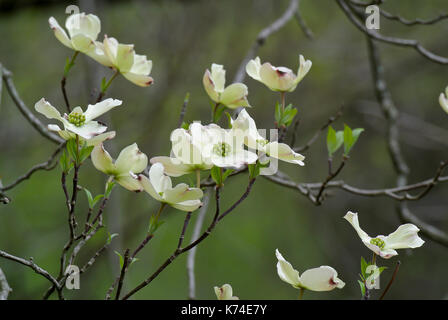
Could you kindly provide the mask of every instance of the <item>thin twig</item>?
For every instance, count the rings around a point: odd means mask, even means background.
[[[3,71],[2,74],[3,79],[8,92],[21,113],[25,118],[42,136],[55,143],[58,144],[65,142],[60,136],[48,130],[48,128],[38,119],[34,115],[26,105],[20,97],[14,84],[12,78],[12,73],[4,67],[2,66]]]
[[[123,284],[124,279],[127,269],[129,262],[130,264],[129,254],[130,250],[128,249],[126,249],[123,259],[123,264],[120,275],[118,283],[118,285],[116,293],[115,300],[118,300],[120,295]]]
[[[376,40],[393,45],[404,47],[413,48],[424,57],[433,62],[440,64],[448,64],[448,58],[440,56],[432,52],[421,45],[418,40],[411,39],[407,39],[385,36],[373,30],[367,29],[362,21],[356,17],[356,14],[352,10],[351,6],[344,0],[336,0],[342,10],[349,19],[359,30],[363,32],[369,37]]]
[[[189,101],[189,93],[187,93],[184,99],[180,115],[177,127],[179,128],[181,127],[184,120],[184,118],[186,113],[186,109]]]
[[[384,297],[389,290],[393,283],[399,270],[401,263],[402,262],[398,261],[395,268],[394,272],[389,282],[384,291],[380,297],[379,300],[383,300]]]

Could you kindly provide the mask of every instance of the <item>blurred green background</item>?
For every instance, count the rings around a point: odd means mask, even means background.
[[[124,147],[134,142],[150,157],[169,154],[169,133],[176,127],[185,93],[191,93],[185,120],[209,122],[210,112],[208,97],[202,87],[202,74],[213,62],[225,65],[229,84],[260,30],[279,17],[289,5],[289,0],[173,1],[80,1],[81,11],[97,14],[102,22],[101,40],[104,34],[115,37],[121,42],[135,44],[136,52],[152,59],[154,84],[148,88],[140,88],[121,77],[114,81],[106,96],[124,100],[123,104],[103,119],[118,136],[106,146],[114,157]],[[342,218],[348,209],[359,213],[361,225],[370,235],[389,234],[400,224],[393,200],[386,198],[365,198],[334,190],[322,206],[316,207],[300,194],[259,178],[248,199],[220,223],[210,237],[198,247],[196,269],[197,299],[215,299],[213,286],[230,283],[240,299],[296,299],[299,292],[277,278],[275,252],[276,247],[300,271],[323,265],[332,265],[346,283],[346,288],[325,293],[306,292],[305,299],[360,299],[358,279],[360,255],[370,259],[370,251],[363,245],[352,227]],[[344,124],[366,128],[340,177],[352,185],[364,188],[395,187],[395,176],[384,137],[386,128],[374,96],[364,36],[350,24],[334,1],[301,0],[301,14],[314,33],[314,40],[307,39],[294,19],[268,40],[258,53],[262,60],[297,69],[299,52],[313,61],[313,68],[296,90],[286,98],[299,109],[300,123],[296,145],[302,145],[344,104],[344,117],[333,126],[340,130]],[[396,103],[402,114],[399,121],[403,151],[411,168],[410,183],[432,177],[440,161],[447,158],[448,136],[448,117],[438,105],[437,98],[448,83],[447,68],[425,60],[414,51],[380,44],[388,82]],[[65,8],[70,1],[0,1],[0,62],[14,73],[14,81],[21,96],[31,109],[42,96],[64,111],[60,83],[66,58],[73,54],[54,37],[47,20],[52,15],[63,25],[66,19]],[[25,258],[33,257],[35,262],[55,275],[58,271],[60,250],[68,238],[67,215],[60,183],[60,171],[59,167],[49,172],[41,171],[8,193],[13,202],[0,206],[0,249]],[[133,248],[144,238],[150,215],[159,207],[146,193],[134,194],[117,186],[105,214],[107,230],[119,234],[108,251],[81,277],[81,290],[65,292],[68,299],[101,299],[119,272],[118,257],[113,252]],[[442,299],[448,297],[448,250],[428,240],[423,247],[413,250],[400,250],[397,258],[378,261],[388,268],[381,279],[384,288],[398,259],[402,263],[396,282],[388,294],[388,299]],[[4,88],[0,108],[0,177],[6,185],[35,164],[46,160],[56,146],[43,138],[24,120]],[[125,293],[152,273],[174,251],[185,214],[169,208],[163,215],[165,222],[153,240],[139,255],[140,260],[132,265],[125,282]],[[85,106],[96,94],[102,78],[113,73],[85,56],[80,56],[69,75],[67,87],[71,104]],[[185,299],[187,295],[186,255],[182,255],[146,288],[133,297],[140,299]],[[437,53],[448,55],[448,20],[433,26],[407,27],[381,19],[381,33],[418,39]],[[9,299],[39,299],[48,286],[48,281],[22,266],[1,258],[0,264],[13,290]],[[327,176],[325,133],[306,154],[306,167],[280,163],[280,169],[299,182],[320,182]],[[438,185],[426,198],[409,205],[417,216],[448,232],[446,185]],[[260,128],[272,128],[274,109],[278,96],[250,78],[246,78],[252,115]],[[386,2],[384,8],[408,18],[429,18],[448,10],[448,3],[443,0],[419,1],[398,0]],[[80,184],[96,194],[102,193],[106,177],[88,162],[81,171]],[[222,194],[222,209],[227,208],[246,189],[247,175],[240,175],[227,182]],[[82,266],[104,242],[107,234],[104,229],[86,246],[76,262]],[[87,210],[85,193],[80,193],[77,216],[84,217]],[[215,211],[212,204],[207,214],[206,225]],[[196,212],[186,238],[191,236]]]

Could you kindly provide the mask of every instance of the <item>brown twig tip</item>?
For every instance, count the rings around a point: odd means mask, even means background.
[[[396,277],[400,267],[401,263],[402,262],[398,261],[395,268],[394,272],[389,282],[384,291],[380,297],[379,300],[382,300],[386,294],[389,290],[393,283]]]

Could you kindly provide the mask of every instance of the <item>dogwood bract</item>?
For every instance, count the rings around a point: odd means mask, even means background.
[[[215,286],[214,289],[216,295],[218,300],[239,300],[239,298],[235,296],[233,296],[233,290],[230,284],[224,284],[223,286],[219,287]]]
[[[93,148],[91,155],[92,162],[96,169],[108,175],[113,177],[115,181],[125,188],[131,191],[142,191],[142,188],[139,182],[135,177],[135,175],[143,171],[147,167],[148,159],[146,155],[140,151],[136,143],[135,143],[124,148],[120,153],[115,163],[109,153],[105,150],[103,144],[99,144]]]
[[[101,24],[99,19],[96,15],[90,14],[80,13],[71,15],[66,19],[66,23],[65,25],[69,35],[65,31],[58,23],[54,17],[49,17],[49,23],[52,30],[53,30],[56,37],[61,43],[71,49],[85,53],[92,52],[95,48],[95,42],[101,29]]]
[[[296,75],[291,69],[284,67],[274,67],[268,61],[262,65],[259,57],[249,61],[246,66],[246,71],[249,76],[256,80],[261,82],[273,91],[288,92],[294,91],[298,84],[305,76],[311,68],[312,64],[311,60],[307,60],[300,54],[299,60],[301,61]]]
[[[202,150],[209,139],[203,126],[199,123],[192,123],[187,131],[182,128],[176,129],[172,132],[170,137],[172,144],[172,156],[168,157],[164,156],[155,157],[150,159],[151,164],[160,163],[164,164],[165,173],[170,176],[176,177],[201,170],[208,170],[212,168],[213,164],[208,160],[203,157]]]
[[[398,254],[395,249],[414,248],[422,246],[425,242],[416,234],[420,231],[418,227],[413,224],[404,224],[398,227],[396,231],[387,236],[379,235],[374,238],[370,237],[367,233],[363,231],[360,227],[358,219],[358,214],[348,211],[344,218],[351,224],[358,234],[364,244],[365,245],[376,254],[383,258],[388,259]]]
[[[244,138],[243,131],[235,128],[230,129],[224,129],[214,124],[203,126],[207,139],[203,147],[202,154],[205,159],[209,159],[214,166],[221,167],[228,167],[238,169],[247,164],[252,164],[257,161],[258,157],[255,153],[244,149]]]
[[[235,109],[239,107],[250,107],[248,100],[247,101],[248,90],[247,86],[241,83],[235,83],[225,87],[225,71],[222,65],[212,64],[211,68],[211,72],[207,69],[204,74],[203,79],[203,84],[206,91],[209,96],[214,102],[222,104],[228,107],[228,108]]]
[[[287,144],[274,141],[275,142],[270,142],[258,133],[258,130],[255,122],[244,108],[239,114],[236,120],[232,120],[232,128],[241,130],[244,135],[244,142],[248,147],[265,153],[269,156],[287,162],[304,166],[304,161],[305,157],[302,155],[293,151]]]
[[[441,93],[439,97],[439,101],[440,105],[443,109],[444,111],[448,113],[448,87],[446,87],[445,92],[446,93]]]
[[[95,50],[88,53],[95,60],[104,65],[112,68],[118,71],[127,79],[135,84],[143,87],[148,86],[153,83],[153,78],[149,76],[152,69],[152,61],[147,59],[146,55],[139,55],[135,53],[134,45],[130,44],[121,44],[114,38],[105,36],[103,43],[95,41]]]
[[[307,270],[300,276],[298,271],[294,269],[290,263],[284,259],[280,252],[276,248],[276,256],[278,260],[277,267],[277,272],[281,280],[291,285],[295,288],[300,288],[315,291],[330,291],[336,288],[342,289],[346,284],[336,276],[339,276],[335,269],[329,266],[324,266]]]
[[[171,178],[164,174],[164,166],[160,163],[156,163],[149,169],[149,178],[142,174],[140,174],[136,180],[139,182],[143,190],[144,190],[156,200],[169,205],[177,209],[188,212],[194,211],[203,204],[199,199],[203,198],[203,193],[201,189],[197,188],[190,188],[187,184],[183,183],[176,185],[173,189]]]
[[[115,107],[121,105],[122,101],[110,98],[102,101],[93,105],[89,104],[86,111],[84,112],[81,107],[75,107],[70,114],[61,116],[60,112],[47,101],[43,98],[35,104],[35,110],[44,115],[49,119],[56,119],[63,123],[64,128],[63,130],[57,125],[52,124],[48,126],[48,129],[59,133],[62,138],[68,140],[75,137],[77,135],[91,145],[101,142],[107,139],[111,139],[115,136],[115,132],[103,133],[108,129],[105,125],[93,120]]]

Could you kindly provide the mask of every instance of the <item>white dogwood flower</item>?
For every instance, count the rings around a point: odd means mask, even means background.
[[[203,126],[204,129],[208,138],[207,142],[203,145],[202,154],[205,159],[209,159],[214,166],[221,167],[228,167],[238,169],[248,164],[252,164],[257,161],[258,157],[255,153],[244,149],[244,136],[242,131],[237,129],[224,129],[216,125],[212,124],[207,126]]]
[[[235,296],[233,296],[233,290],[230,284],[224,284],[223,286],[219,287],[215,286],[214,289],[216,295],[218,300],[239,300],[239,298]]]
[[[299,272],[293,268],[291,264],[283,258],[280,252],[276,248],[276,256],[278,260],[277,267],[277,272],[281,280],[291,285],[295,288],[299,288],[314,291],[330,291],[336,288],[342,289],[346,284],[336,276],[339,276],[335,269],[329,266],[323,266],[307,270],[300,276]]]
[[[149,76],[152,69],[152,61],[147,59],[146,55],[139,55],[135,53],[134,46],[133,44],[121,44],[114,38],[105,36],[103,43],[99,42],[95,42],[95,50],[89,53],[89,55],[103,65],[110,67],[118,71],[127,79],[137,85],[144,87],[151,85],[153,82],[153,78]]]
[[[439,101],[440,105],[444,111],[448,113],[448,87],[446,87],[445,92],[446,93],[441,93],[439,97]]]
[[[270,142],[259,134],[255,121],[250,116],[244,108],[239,114],[236,120],[232,120],[232,128],[241,130],[245,136],[244,142],[248,147],[265,153],[269,156],[283,161],[304,166],[304,161],[305,157],[302,155],[293,151],[291,147],[284,143],[275,142]]]
[[[61,116],[60,112],[47,101],[43,98],[35,104],[35,110],[44,115],[49,119],[59,120],[63,125],[65,129],[62,129],[58,126],[53,124],[48,126],[49,130],[58,132],[61,137],[67,140],[73,138],[77,135],[84,140],[88,141],[91,145],[114,137],[116,133],[103,133],[107,130],[107,126],[93,120],[113,108],[122,104],[122,101],[110,98],[102,101],[93,105],[89,104],[85,113],[79,106],[73,109],[71,113]]]
[[[398,227],[396,231],[387,236],[379,235],[373,238],[361,229],[358,220],[358,214],[348,211],[344,218],[351,224],[358,234],[364,244],[365,245],[376,254],[383,258],[388,259],[398,254],[395,249],[414,248],[421,247],[425,242],[418,236],[419,228],[413,224],[404,224]]]
[[[65,25],[69,35],[65,31],[58,23],[54,17],[49,17],[49,23],[52,30],[53,30],[56,37],[61,43],[71,49],[85,53],[92,52],[95,48],[95,42],[101,29],[101,24],[99,18],[95,15],[91,14],[80,13],[71,15],[66,19],[66,23]]]
[[[146,155],[140,151],[136,143],[135,143],[124,148],[120,153],[117,159],[114,161],[108,152],[104,148],[103,144],[99,144],[93,148],[91,155],[92,162],[96,169],[108,175],[113,177],[115,181],[128,190],[137,192],[142,191],[142,187],[135,175],[143,171],[147,167],[148,159]]]
[[[172,156],[168,157],[164,156],[155,157],[150,159],[151,164],[162,163],[165,169],[165,173],[170,176],[176,177],[198,171],[207,170],[211,169],[213,165],[208,159],[204,159],[202,151],[209,138],[206,131],[202,125],[198,123],[192,123],[187,130],[180,128],[173,131],[170,138],[172,143]]]
[[[248,90],[247,86],[241,83],[235,83],[225,87],[225,71],[222,65],[212,64],[211,68],[211,72],[207,69],[204,74],[203,79],[203,84],[205,89],[209,96],[214,102],[222,104],[228,107],[228,108],[235,109],[239,107],[250,107],[248,100],[247,101]]]
[[[306,59],[300,54],[299,60],[301,61],[296,75],[291,69],[284,67],[274,67],[268,62],[261,64],[259,56],[249,61],[246,66],[246,71],[249,76],[256,80],[261,82],[273,91],[288,92],[294,91],[298,84],[305,76],[309,71],[312,65],[311,61]]]
[[[200,199],[203,197],[203,191],[199,188],[190,188],[187,184],[183,183],[179,184],[172,188],[172,182],[170,177],[164,174],[164,166],[160,163],[156,163],[149,169],[149,178],[141,174],[139,175],[137,179],[144,190],[151,196],[158,201],[168,204],[173,207],[182,211],[191,212],[196,210],[202,203]]]

